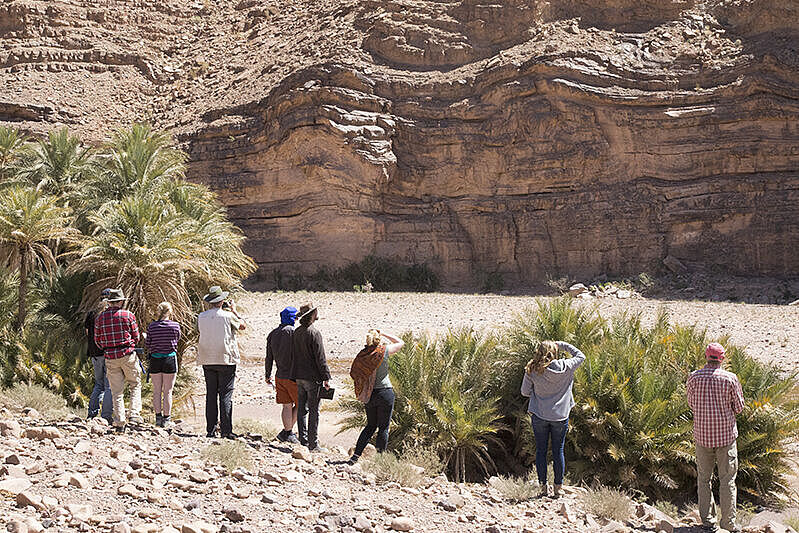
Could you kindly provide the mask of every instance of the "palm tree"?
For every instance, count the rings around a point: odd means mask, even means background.
[[[88,148],[83,146],[79,137],[69,135],[69,129],[65,127],[57,131],[50,132],[47,139],[39,140],[34,144],[27,162],[21,170],[22,175],[32,182],[38,190],[56,197],[64,204],[68,204],[82,182],[91,172],[92,151]]]
[[[0,184],[15,177],[21,160],[26,152],[26,138],[19,130],[5,126],[0,126]]]
[[[134,191],[151,191],[164,182],[182,180],[185,176],[185,164],[187,157],[185,153],[173,147],[172,139],[167,133],[154,131],[149,124],[134,124],[130,129],[119,129],[98,156],[96,174],[92,182],[91,192],[97,206],[108,201],[117,201]]]
[[[29,275],[39,269],[51,274],[56,266],[57,251],[62,242],[70,242],[76,232],[70,227],[71,219],[67,209],[58,205],[56,199],[30,187],[14,186],[6,190],[0,200],[0,258],[8,266],[18,271],[19,276],[18,299],[18,311],[15,323],[15,330],[22,331],[27,313],[27,291]]]

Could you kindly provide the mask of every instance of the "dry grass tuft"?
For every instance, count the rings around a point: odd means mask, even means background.
[[[423,468],[424,472],[427,476],[434,477],[440,474],[444,471],[445,465],[438,453],[432,447],[413,446],[405,449],[401,456],[401,460],[417,466]]]
[[[69,416],[73,413],[68,407],[64,398],[38,384],[27,384],[24,383],[13,386],[12,388],[0,390],[0,406],[13,410],[21,410],[25,408],[30,408],[34,409],[46,419],[54,419],[63,418]]]
[[[279,431],[273,424],[255,419],[243,418],[245,419],[234,420],[234,433],[241,434],[257,434],[262,436],[265,441],[270,441],[276,437]]]
[[[229,472],[233,471],[237,468],[251,469],[253,465],[253,460],[250,448],[244,442],[228,440],[219,444],[215,443],[204,448],[201,452],[202,457],[207,461],[221,465]]]
[[[374,474],[378,483],[396,482],[405,487],[418,487],[423,485],[425,480],[424,474],[419,467],[398,457],[395,454],[388,452],[378,454],[363,461],[363,469],[367,472]]]
[[[490,485],[499,491],[502,496],[506,499],[513,502],[521,502],[528,501],[536,497],[540,492],[541,488],[538,482],[529,477],[522,477],[501,476],[490,479]]]
[[[582,497],[586,510],[594,515],[599,517],[622,522],[629,519],[632,515],[632,503],[629,497],[624,493],[618,490],[602,486],[589,489]]]

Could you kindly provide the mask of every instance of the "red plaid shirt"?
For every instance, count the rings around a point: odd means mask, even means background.
[[[99,315],[95,320],[94,338],[97,345],[104,350],[105,359],[117,359],[129,355],[134,349],[136,344],[139,340],[139,332],[135,315],[129,311],[116,307],[111,307]]]
[[[699,447],[714,448],[727,446],[733,443],[738,435],[736,420],[736,415],[743,410],[744,402],[741,385],[736,375],[717,366],[707,365],[701,369],[694,371],[687,380],[687,400],[694,414],[694,438]]]

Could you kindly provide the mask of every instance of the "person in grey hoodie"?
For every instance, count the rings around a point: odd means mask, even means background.
[[[542,488],[542,497],[549,494],[547,483],[547,456],[549,441],[552,445],[554,477],[553,496],[560,496],[565,469],[564,447],[569,415],[574,403],[572,391],[575,370],[585,361],[585,355],[577,348],[565,342],[541,341],[533,358],[527,364],[521,388],[521,395],[529,397],[528,410],[531,416],[536,445],[536,469],[539,482]],[[562,350],[572,355],[570,359],[559,359],[558,354]]]

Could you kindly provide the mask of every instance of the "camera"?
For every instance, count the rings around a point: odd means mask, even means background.
[[[232,302],[229,300],[225,300],[222,304],[222,309],[229,310],[232,308]]]

